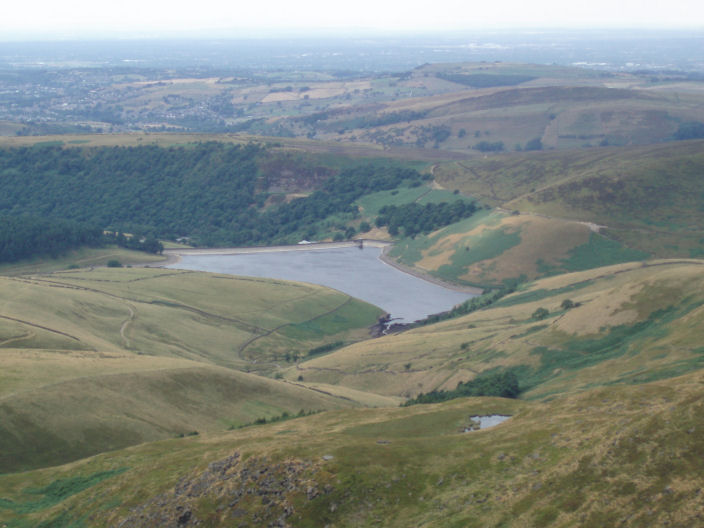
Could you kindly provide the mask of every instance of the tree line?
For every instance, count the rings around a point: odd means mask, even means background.
[[[421,320],[417,321],[409,326],[423,326],[449,319],[460,317],[489,306],[505,296],[514,292],[516,287],[512,284],[498,289],[488,292],[476,297],[473,297],[464,302],[453,307],[451,310],[436,314],[432,314]]]

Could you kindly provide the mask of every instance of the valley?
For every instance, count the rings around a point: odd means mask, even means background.
[[[382,72],[297,69],[259,71],[134,69],[89,71],[59,67],[44,103],[28,104],[32,119],[7,114],[0,138],[0,527],[49,528],[237,526],[688,527],[702,525],[704,242],[704,91],[697,71],[577,68],[573,65],[434,61]],[[475,429],[476,416],[509,416],[494,427]],[[79,78],[91,80],[94,91],[68,87]],[[18,83],[27,72],[0,79],[0,87]]]

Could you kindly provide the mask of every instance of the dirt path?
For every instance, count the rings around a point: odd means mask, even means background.
[[[217,314],[205,311],[192,306],[168,300],[156,299],[142,300],[124,297],[101,290],[86,287],[58,281],[52,281],[45,279],[34,278],[30,279],[13,279],[28,282],[44,283],[47,287],[64,288],[96,293],[125,302],[144,304],[160,305],[172,308],[186,310],[207,318],[212,318],[231,323],[248,332],[258,334],[266,331],[266,330],[236,318]],[[175,274],[194,273],[189,271],[187,272],[180,272]],[[73,338],[79,341],[81,341],[77,338]]]
[[[608,226],[586,221],[581,221],[572,219],[556,217],[540,213],[537,213],[529,211],[520,211],[518,216],[531,216],[554,220],[557,220],[569,223],[575,223],[584,225],[590,229],[590,231],[600,234],[602,229],[608,229]],[[499,207],[498,207],[494,210],[509,215],[514,215],[512,211]]]
[[[0,342],[0,347],[9,347],[7,346],[13,343],[35,337],[37,335],[33,332],[27,332],[25,335],[11,337],[5,340]]]
[[[270,335],[284,327],[294,324],[302,324],[310,322],[335,312],[353,300],[349,295],[345,301],[336,307],[323,313],[319,314],[308,320],[298,323],[286,323],[278,326],[259,335],[253,337],[241,345],[237,351],[241,354],[250,345],[257,340]]]
[[[177,263],[181,260],[180,255],[176,253],[172,253],[172,251],[179,251],[177,250],[164,250],[163,256],[166,256],[165,260],[154,262],[135,264],[131,265],[134,267],[148,268],[157,267],[165,267]]]
[[[19,319],[7,316],[0,315],[0,318],[16,322],[51,332],[60,335],[67,337],[81,343],[81,340],[77,337],[61,331],[40,325],[24,320]]]
[[[128,319],[123,322],[120,329],[120,334],[125,344],[125,348],[130,349],[130,342],[126,335],[126,331],[130,323],[134,320],[135,316],[135,311],[130,304],[126,304],[129,311],[129,315]]]

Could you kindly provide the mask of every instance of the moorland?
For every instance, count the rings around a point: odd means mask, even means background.
[[[479,62],[423,65],[405,71],[343,79],[310,72],[262,74],[259,82],[215,74],[149,79],[150,71],[107,78],[119,104],[98,108],[92,103],[55,122],[7,119],[0,140],[0,494],[0,518],[6,527],[195,526],[688,526],[702,524],[704,249],[704,84],[691,72],[593,70],[564,66]],[[163,268],[162,248],[264,245],[359,238],[392,240],[387,260],[450,283],[480,288],[484,294],[427,320],[372,338],[383,310],[339,292],[312,284]],[[210,131],[163,117],[201,102],[218,100],[223,107],[208,106],[222,128]],[[511,416],[499,426],[476,431],[476,416]]]

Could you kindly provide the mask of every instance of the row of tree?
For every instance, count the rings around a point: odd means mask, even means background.
[[[164,248],[163,244],[157,239],[153,237],[145,237],[132,234],[128,236],[123,233],[117,232],[112,233],[106,232],[104,236],[105,243],[113,243],[120,247],[140,251],[156,254],[161,254]]]

